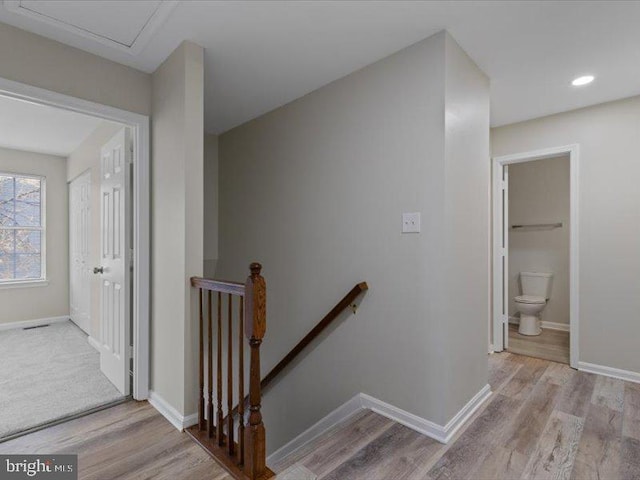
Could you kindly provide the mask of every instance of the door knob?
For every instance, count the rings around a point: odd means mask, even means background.
[[[104,272],[104,267],[94,267],[93,272],[95,274],[103,274]]]

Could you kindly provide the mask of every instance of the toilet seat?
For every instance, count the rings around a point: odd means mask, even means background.
[[[546,303],[546,299],[544,297],[528,295],[523,295],[519,296],[516,296],[514,300],[518,303],[529,304],[544,304]]]

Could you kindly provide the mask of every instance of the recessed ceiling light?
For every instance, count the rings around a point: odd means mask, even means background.
[[[587,75],[585,76],[581,76],[576,78],[571,82],[573,86],[581,86],[586,85],[590,83],[594,80],[595,77],[591,75]]]

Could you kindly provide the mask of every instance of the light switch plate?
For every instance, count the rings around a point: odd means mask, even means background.
[[[413,213],[402,213],[402,233],[420,233],[420,212],[415,212]]]

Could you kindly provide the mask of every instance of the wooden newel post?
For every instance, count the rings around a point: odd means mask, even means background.
[[[257,479],[266,472],[266,444],[265,431],[261,411],[261,395],[260,346],[266,330],[266,284],[264,278],[260,275],[262,267],[258,262],[250,265],[251,274],[247,279],[245,286],[245,333],[251,349],[250,355],[249,414],[248,426],[245,430],[245,447],[244,466],[245,474],[252,480]]]

